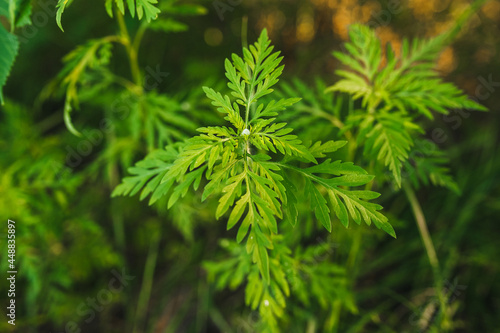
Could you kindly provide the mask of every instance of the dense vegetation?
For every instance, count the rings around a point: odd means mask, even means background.
[[[500,208],[498,142],[498,56],[500,3],[479,0],[462,6],[429,1],[434,12],[426,15],[414,0],[394,8],[394,2],[320,1],[274,2],[144,0],[66,1],[39,3],[17,0],[0,2],[0,103],[0,170],[1,216],[16,221],[16,326],[0,321],[1,332],[494,332],[498,307],[496,221]],[[408,19],[440,27],[431,34],[409,30]],[[7,224],[2,228],[2,272],[8,271]],[[335,15],[352,11],[351,20],[343,28]],[[3,283],[0,290],[7,305],[8,284]]]

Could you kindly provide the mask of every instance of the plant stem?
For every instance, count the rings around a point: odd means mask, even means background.
[[[421,206],[412,188],[407,184],[403,182],[403,187],[412,209],[425,248],[427,253],[428,258],[432,268],[435,282],[436,293],[439,299],[441,310],[441,316],[446,321],[447,312],[446,307],[446,301],[443,288],[443,281],[440,270],[438,258],[431,238]]]
[[[125,247],[125,236],[123,215],[116,205],[116,201],[113,201],[110,207],[115,243],[120,252],[124,253]],[[116,187],[120,183],[119,175],[118,166],[115,159],[112,162],[108,164],[108,170],[109,185],[110,191]],[[114,129],[109,136],[108,140],[110,145],[116,144],[116,137]]]
[[[139,49],[142,39],[147,28],[147,24],[143,23],[142,23],[136,33],[134,39],[132,46],[135,51],[136,54],[138,54]]]
[[[246,14],[242,19],[242,25],[241,32],[242,44],[243,48],[248,48],[247,36],[248,26],[248,17]]]
[[[249,90],[249,95],[246,103],[245,116],[245,129],[249,128],[248,127],[248,122],[249,118],[250,108],[254,94],[253,87],[252,89],[250,85]]]
[[[325,328],[328,329],[329,332],[333,333],[337,333],[339,330],[340,316],[342,308],[342,304],[340,300],[338,299],[337,299],[333,301],[331,314],[328,318],[325,324]]]
[[[403,187],[406,194],[411,205],[417,224],[429,258],[430,263],[432,267],[439,267],[439,264],[435,249],[427,227],[425,217],[422,210],[417,198],[416,197],[414,192],[409,185],[403,183]]]
[[[332,124],[340,129],[342,129],[345,125],[342,121],[335,116],[320,109],[315,107],[307,106],[299,106],[298,109],[326,119],[327,120],[331,122]],[[347,132],[346,132],[348,139],[351,137],[350,131],[348,135]]]
[[[121,34],[125,42],[123,43],[127,50],[129,59],[130,67],[133,79],[136,85],[142,88],[142,80],[140,71],[138,61],[137,51],[132,44],[131,39],[126,26],[123,15],[120,11],[116,11],[116,15],[120,31]],[[141,35],[135,37],[141,37],[134,43],[138,46],[143,33],[139,30],[138,34],[141,33]]]
[[[316,331],[316,324],[317,324],[315,319],[313,318],[312,318],[308,320],[307,324],[306,333],[315,333]]]
[[[152,234],[152,237],[144,270],[141,288],[139,296],[138,303],[135,316],[133,332],[142,332],[141,326],[145,325],[144,324],[145,315],[149,303],[153,282],[154,273],[158,254],[158,250],[161,237],[160,236],[161,233],[160,230],[156,230],[156,232]]]

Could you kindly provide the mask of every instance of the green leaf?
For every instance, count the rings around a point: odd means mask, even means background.
[[[418,189],[422,186],[427,186],[431,185],[445,187],[457,194],[460,195],[461,191],[458,185],[450,174],[450,170],[448,166],[450,162],[449,159],[444,152],[440,151],[436,145],[430,141],[426,140],[420,140],[410,154],[410,159],[405,162],[404,169],[406,177],[410,180],[414,187]]]
[[[267,248],[271,247],[271,243],[265,234],[264,235],[257,225],[254,225],[251,230],[249,238],[246,245],[248,253],[253,253],[252,258],[253,262],[257,264],[262,277],[265,284],[270,284],[270,276],[269,257],[268,253]]]
[[[160,12],[160,8],[159,10],[156,6],[153,6],[159,2],[156,0],[136,0],[136,8],[138,19],[141,20],[143,16],[143,14],[145,18],[148,23],[152,20],[155,20]]]
[[[232,123],[238,130],[244,130],[245,126],[244,122],[239,113],[239,109],[236,103],[232,105],[230,100],[228,96],[222,96],[219,92],[215,92],[213,89],[206,87],[202,87],[207,97],[212,100],[212,105],[219,107],[217,110],[222,113],[226,113],[227,117],[224,118]]]
[[[310,162],[316,163],[316,160],[309,150],[303,145],[301,139],[300,141],[296,135],[289,134],[293,130],[289,128],[285,128],[286,123],[275,123],[266,127],[260,131],[252,134],[250,138],[251,142],[258,148],[275,153],[278,151],[283,155],[296,156]],[[255,130],[260,129],[257,126]]]
[[[4,102],[4,99],[2,90],[6,82],[16,57],[18,52],[19,46],[19,42],[16,36],[6,31],[3,26],[0,26],[0,45],[2,45],[2,52],[0,52],[0,102],[3,106]]]
[[[172,166],[173,162],[178,155],[178,151],[172,147],[167,147],[166,150],[162,150],[154,151],[148,155],[145,159],[139,162],[133,167],[128,170],[133,176],[123,178],[122,183],[117,186],[112,193],[112,197],[128,195],[132,196],[136,194],[141,190],[140,201],[151,195],[149,205],[151,205],[159,199],[167,194],[173,184],[173,178],[166,182],[161,183],[161,181],[168,172]],[[179,192],[181,190],[175,189]]]
[[[61,30],[61,31],[65,31],[64,30],[62,27],[61,21],[62,15],[67,5],[68,5],[73,1],[71,0],[58,0],[58,2],[56,6],[57,10],[56,15],[56,20],[57,24]]]
[[[176,203],[178,199],[185,196],[191,185],[193,185],[193,190],[197,190],[201,181],[203,174],[207,167],[206,165],[197,169],[190,173],[186,174],[182,181],[176,186],[172,193],[168,202],[168,208],[172,207]]]
[[[70,114],[74,108],[78,108],[78,86],[83,83],[89,78],[85,74],[98,68],[102,69],[109,63],[111,56],[111,50],[112,44],[106,37],[101,39],[90,40],[85,44],[79,46],[68,54],[63,58],[64,66],[58,76],[60,82],[60,86],[65,88],[66,94],[64,109],[64,120],[66,125],[70,132],[77,136],[81,136],[72,123]]]
[[[162,147],[173,142],[186,139],[194,132],[197,126],[182,108],[181,104],[176,100],[165,95],[161,95],[154,92],[149,92],[142,95],[133,106],[132,112],[138,113],[138,120],[134,120],[135,122],[143,120],[144,122],[141,127],[146,129],[148,146],[151,150],[156,147]]]
[[[157,19],[161,11],[156,5],[159,2],[156,0],[126,0],[127,6],[129,10],[130,15],[134,18],[136,13],[139,20],[145,17],[147,22],[149,23],[153,20]],[[182,25],[182,24],[170,19],[167,19],[162,22],[163,23],[151,25],[151,28],[155,30],[174,31],[181,31],[178,24]],[[109,16],[113,18],[113,5],[115,3],[121,14],[125,14],[124,0],[106,0],[105,5],[106,10]]]
[[[403,164],[408,158],[409,151],[413,145],[413,140],[411,134],[412,130],[420,127],[414,127],[409,118],[402,115],[393,113],[391,114],[381,114],[374,117],[368,116],[360,125],[360,132],[366,133],[365,138],[364,154],[373,157],[380,161],[383,165],[388,166],[393,175],[397,185],[401,188],[401,171]]]
[[[318,190],[312,183],[310,180],[306,179],[306,185],[305,190],[309,195],[311,207],[314,212],[316,217],[330,233],[332,229],[332,226],[330,216],[330,211],[328,207],[327,202]]]
[[[297,188],[290,182],[284,178],[283,182],[282,182],[286,190],[286,202],[284,210],[284,219],[290,223],[294,228],[296,224],[298,219],[297,199],[294,193],[297,193]]]
[[[219,199],[219,204],[216,211],[216,217],[217,219],[223,215],[229,208],[235,202],[236,194],[240,192],[240,187],[242,183],[245,178],[245,172],[238,175],[229,178],[228,182],[229,184],[221,191],[225,194]]]
[[[441,51],[450,41],[451,32],[444,33],[432,39],[426,40],[415,39],[412,43],[404,39],[400,57],[396,58],[393,48],[388,44],[386,54],[387,60],[385,66],[381,66],[381,43],[372,30],[366,26],[357,24],[350,27],[350,41],[345,45],[346,53],[335,52],[334,56],[352,71],[337,70],[336,74],[344,78],[326,90],[344,92],[352,95],[354,99],[363,98],[363,106],[372,112],[384,102],[385,110],[397,109],[403,113],[415,112],[432,119],[432,112],[447,114],[450,109],[462,108],[476,110],[486,110],[483,106],[467,98],[460,89],[449,83],[444,82],[433,68]],[[458,29],[454,27],[450,31]]]
[[[335,215],[339,218],[343,225],[347,227],[349,223],[349,215],[358,225],[363,219],[368,226],[373,222],[376,227],[383,230],[392,236],[396,237],[392,226],[388,223],[388,219],[382,214],[377,211],[383,208],[379,205],[365,201],[378,197],[378,193],[370,191],[358,191],[348,190],[342,187],[362,186],[366,184],[374,178],[368,174],[363,169],[350,163],[343,163],[339,161],[332,162],[327,160],[320,164],[306,169],[302,169],[289,165],[281,163],[277,163],[280,167],[292,170],[301,174],[306,178],[306,186],[305,193],[310,199],[317,217],[328,230],[331,226],[327,217],[329,210],[323,201],[319,199],[320,193],[315,186],[307,183],[309,182],[322,186],[326,191],[330,199]],[[316,174],[327,174],[336,176],[338,177],[324,178]]]
[[[286,108],[295,104],[301,100],[300,98],[290,98],[286,99],[281,99],[277,101],[272,100],[264,107],[264,105],[259,109],[256,110],[258,111],[254,114],[250,123],[254,122],[258,119],[265,117],[273,117],[277,116],[279,111],[285,110]]]
[[[338,140],[340,141],[328,141],[322,144],[322,142],[320,141],[315,142],[315,144],[309,148],[309,152],[316,158],[321,158],[326,157],[325,153],[329,153],[334,152],[341,148],[347,144],[347,141],[342,141]]]
[[[5,0],[0,2],[0,16],[5,16],[8,20],[10,24],[10,32],[14,34],[14,29],[27,25],[32,25],[31,20],[32,6],[30,0]]]
[[[148,27],[152,30],[157,31],[161,31],[166,33],[171,32],[181,32],[185,31],[189,29],[189,27],[187,24],[183,23],[171,18],[159,18],[151,22]]]
[[[227,230],[230,230],[240,219],[245,210],[245,208],[249,202],[251,193],[247,192],[246,194],[239,199],[232,211],[229,218],[227,226]]]
[[[112,19],[113,15],[113,3],[116,4],[116,5],[119,10],[121,14],[125,14],[124,0],[106,0],[105,5],[106,10],[108,14]]]

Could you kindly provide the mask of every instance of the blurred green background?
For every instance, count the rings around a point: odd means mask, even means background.
[[[17,319],[15,328],[1,320],[1,332],[64,332],[72,321],[84,332],[256,332],[254,314],[243,306],[243,290],[217,292],[207,281],[201,262],[223,256],[217,241],[228,236],[224,223],[213,219],[213,203],[202,203],[193,195],[167,211],[164,201],[151,207],[135,198],[110,198],[110,193],[133,163],[147,154],[147,146],[124,131],[112,109],[117,105],[127,112],[127,97],[112,87],[81,101],[80,109],[72,113],[74,124],[92,144],[82,155],[74,153],[82,149],[82,140],[69,133],[63,122],[64,97],[54,86],[65,55],[88,40],[117,32],[117,23],[106,14],[103,0],[74,1],[65,11],[62,19],[65,33],[55,23],[55,0],[33,1],[33,25],[16,32],[21,39],[19,54],[3,91],[8,102],[0,108],[0,211],[3,233],[8,218],[17,222]],[[204,7],[198,15],[175,18],[184,25],[179,32],[147,31],[138,54],[141,72],[162,72],[155,90],[170,95],[174,106],[201,125],[221,121],[202,95],[201,85],[224,85],[223,60],[233,52],[240,52],[242,44],[242,25],[248,24],[247,40],[252,43],[263,28],[267,28],[274,46],[284,54],[284,81],[297,77],[310,84],[318,76],[329,85],[337,80],[333,73],[340,65],[330,53],[341,48],[351,23],[370,23],[384,43],[389,41],[397,48],[403,37],[432,37],[447,29],[470,3],[464,0],[424,0],[390,1],[362,0],[191,1],[184,2]],[[426,127],[429,139],[433,129],[442,129],[447,137],[437,144],[451,155],[451,171],[462,190],[461,197],[442,188],[429,187],[418,192],[446,278],[445,285],[455,288],[454,311],[457,332],[499,332],[500,295],[499,272],[500,161],[498,147],[500,124],[500,1],[490,1],[474,16],[452,45],[443,51],[437,68],[446,80],[454,83],[490,110],[487,114],[454,110],[449,117],[439,116]],[[432,274],[409,207],[394,193],[382,193],[392,204],[389,216],[398,234],[397,242],[371,229],[363,240],[352,284],[358,313],[345,312],[337,332],[420,332],[417,315],[432,308]],[[348,230],[337,227],[330,236],[324,232],[320,238],[335,245],[334,261],[343,264],[353,241]],[[109,68],[130,78],[125,51],[116,45]],[[112,280],[124,273],[134,277],[110,294]],[[95,130],[103,119],[110,119],[115,127],[114,134]],[[113,296],[92,310],[87,299],[99,297],[99,293]],[[5,235],[1,236],[2,277],[7,270]],[[124,16],[131,32],[139,28],[139,22],[128,15]],[[6,307],[7,283],[0,283],[1,304]],[[302,309],[304,316],[295,320],[305,322],[314,309]],[[298,325],[295,329],[292,320],[290,331],[303,332]]]

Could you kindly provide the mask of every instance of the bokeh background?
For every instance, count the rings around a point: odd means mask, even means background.
[[[255,315],[242,305],[244,290],[217,291],[208,281],[200,262],[218,257],[218,239],[226,236],[225,223],[214,221],[211,203],[199,203],[197,197],[189,197],[169,211],[162,202],[152,207],[134,198],[110,198],[111,191],[126,173],[125,168],[146,155],[145,145],[126,133],[96,137],[89,154],[73,156],[81,140],[69,133],[63,122],[64,97],[54,88],[54,80],[63,67],[62,58],[79,44],[117,31],[117,23],[106,14],[102,0],[74,1],[63,14],[64,33],[55,25],[54,0],[35,0],[33,13],[46,13],[46,18],[17,34],[25,38],[4,91],[8,103],[0,108],[0,217],[17,221],[18,316],[15,328],[1,320],[1,332],[63,332],[69,322],[75,322],[83,332],[254,332]],[[139,56],[140,70],[158,69],[165,74],[155,89],[172,97],[177,106],[202,124],[220,120],[202,96],[201,85],[223,85],[223,59],[241,50],[243,25],[247,41],[252,43],[263,28],[267,28],[272,42],[285,58],[284,82],[296,77],[311,84],[317,76],[332,85],[336,79],[334,72],[340,65],[332,55],[348,37],[348,25],[358,22],[370,24],[384,43],[390,41],[397,49],[403,37],[432,37],[444,32],[471,3],[465,0],[366,0],[287,0],[186,1],[201,6],[200,15],[177,18],[184,24],[176,33],[148,32],[144,37]],[[497,332],[500,309],[499,271],[500,161],[498,147],[500,123],[500,1],[489,1],[463,28],[456,40],[442,52],[436,70],[490,110],[486,113],[452,112],[453,118],[438,116],[427,128],[442,128],[448,138],[438,145],[451,156],[451,170],[462,190],[461,197],[442,188],[425,188],[418,192],[448,285],[457,290],[453,305],[457,332]],[[394,193],[391,221],[398,233],[397,243],[375,231],[364,237],[356,270],[351,274],[358,313],[345,312],[337,332],[420,332],[415,314],[432,308],[432,273],[409,208]],[[103,93],[85,100],[73,115],[75,126],[92,131],[107,112],[106,105],[115,101],[119,93],[111,88]],[[124,272],[132,277],[106,304],[93,311],[80,305],[98,294],[115,276]],[[348,256],[352,241],[348,232],[338,227],[331,236],[321,236],[334,246],[339,263]],[[129,76],[126,55],[117,45],[109,68]],[[0,283],[0,298],[4,307],[8,284]],[[126,15],[126,23],[133,32],[139,22]],[[2,272],[6,272],[6,250],[1,251]],[[4,249],[4,235],[0,241]]]

